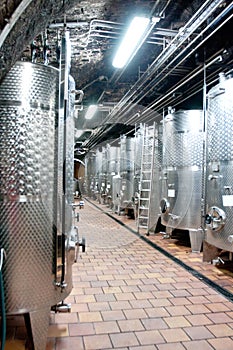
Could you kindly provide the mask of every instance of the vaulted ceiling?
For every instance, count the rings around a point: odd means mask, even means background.
[[[0,6],[0,78],[1,80],[17,60],[31,60],[44,64],[57,64],[57,50],[61,38],[65,30],[69,30],[72,49],[71,60],[71,74],[75,80],[76,89],[84,92],[82,103],[78,107],[78,116],[76,122],[76,151],[78,156],[105,140],[113,139],[124,133],[130,133],[139,122],[159,121],[169,106],[190,109],[203,107],[203,89],[206,85],[206,91],[217,82],[219,72],[228,72],[232,69],[233,51],[232,20],[233,12],[233,1],[227,0],[127,0],[102,0],[98,1],[90,0],[83,1],[73,0],[2,0]],[[112,65],[112,60],[129,23],[135,15],[160,18],[159,22],[152,28],[145,41],[129,64],[123,69],[115,69]],[[84,116],[87,106],[91,103],[99,103],[99,111],[92,120],[86,120]],[[46,49],[47,55],[41,54]]]

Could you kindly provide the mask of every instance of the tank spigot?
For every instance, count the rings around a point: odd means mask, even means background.
[[[208,177],[209,182],[210,180],[214,180],[215,178],[215,180],[220,178],[223,176],[219,175],[216,175],[210,174]]]
[[[54,311],[55,313],[60,312],[71,312],[71,304],[65,303],[62,300],[62,302],[58,304],[51,307],[51,311]]]
[[[212,260],[213,265],[218,265],[226,263],[224,261],[224,260],[219,257],[217,257],[217,258]]]

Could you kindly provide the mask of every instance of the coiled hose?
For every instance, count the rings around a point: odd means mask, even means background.
[[[4,350],[5,346],[6,336],[6,315],[5,304],[4,287],[2,271],[3,260],[4,256],[4,250],[5,249],[1,248],[0,253],[0,287],[1,305],[1,350]]]

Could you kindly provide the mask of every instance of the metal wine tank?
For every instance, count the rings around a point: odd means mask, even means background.
[[[121,204],[120,200],[120,196],[122,183],[122,179],[119,173],[112,177],[112,210],[116,213],[120,214],[120,204]]]
[[[113,194],[113,177],[119,174],[120,164],[120,160],[119,156],[120,152],[120,148],[116,146],[112,146],[109,144],[106,145],[107,159],[107,173],[106,192],[108,205],[109,205],[111,209],[113,205],[113,196],[115,199],[115,194]]]
[[[233,252],[233,188],[232,184],[233,174],[233,145],[232,141],[233,137],[233,101],[232,97],[233,87],[233,77],[220,74],[220,82],[210,90],[208,94],[207,133],[207,158],[206,181],[206,227],[207,231],[206,238],[207,242],[214,246],[228,251]]]
[[[103,147],[102,148],[102,164],[101,171],[99,174],[100,193],[100,202],[103,204],[107,204],[107,170],[108,166],[107,151],[107,147],[105,146]]]
[[[122,181],[121,180],[120,203],[120,209],[128,212],[134,210],[134,205],[133,201],[134,195],[134,174],[135,152],[134,146],[135,140],[133,137],[126,137],[124,134],[120,139],[120,174]]]
[[[95,191],[94,189],[95,195],[95,199],[97,199],[99,203],[102,203],[102,194],[104,193],[105,187],[105,181],[103,169],[104,157],[104,152],[98,148],[96,151],[96,160],[95,179]]]
[[[204,236],[202,224],[203,206],[202,200],[203,196],[203,145],[204,134],[203,129],[204,125],[203,120],[203,112],[200,110],[182,110],[175,112],[169,109],[169,114],[164,118],[163,125],[163,147],[161,179],[161,199],[160,203],[161,213],[161,223],[166,226],[167,231],[177,228],[189,231],[191,246],[192,251],[200,252]]]
[[[92,151],[87,154],[85,158],[85,174],[87,190],[87,195],[90,197],[94,197],[95,182],[96,166],[96,159],[95,152]]]
[[[59,229],[59,211],[62,215],[57,192],[61,193],[59,178],[61,176],[65,158],[58,160],[58,149],[64,143],[63,128],[58,116],[58,102],[59,70],[48,66],[32,64],[28,62],[18,62],[10,71],[0,85],[0,246],[4,248],[7,257],[3,265],[3,274],[6,297],[6,314],[20,314],[29,315],[31,331],[33,337],[35,350],[45,349],[51,307],[64,299],[70,292],[72,288],[71,273],[71,266],[74,259],[74,250],[72,254],[67,242],[69,238],[69,232],[65,232],[66,244],[61,245]],[[62,278],[65,278],[66,285],[61,286]]]

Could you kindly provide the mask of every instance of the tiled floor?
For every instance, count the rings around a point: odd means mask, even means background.
[[[73,266],[73,289],[71,294],[66,300],[72,304],[71,313],[66,313],[51,314],[46,350],[96,350],[100,349],[139,350],[178,350],[182,349],[191,350],[195,349],[206,350],[214,349],[219,350],[233,349],[233,303],[210,286],[150,245],[132,232],[109,217],[109,211],[105,206],[101,206],[101,210],[91,203],[85,201],[84,209],[79,210],[80,215],[79,230],[80,236],[85,236],[87,245],[85,253],[81,253],[77,262]],[[202,262],[201,254],[191,253],[190,247],[177,244],[176,240],[165,240],[159,235],[149,235],[148,239],[170,252],[175,256],[216,282],[232,291],[233,278],[231,271],[225,271],[215,266]],[[12,318],[8,322],[8,333],[6,350],[24,349],[25,329],[21,317]],[[125,217],[115,217],[135,230],[134,220],[129,220]]]

